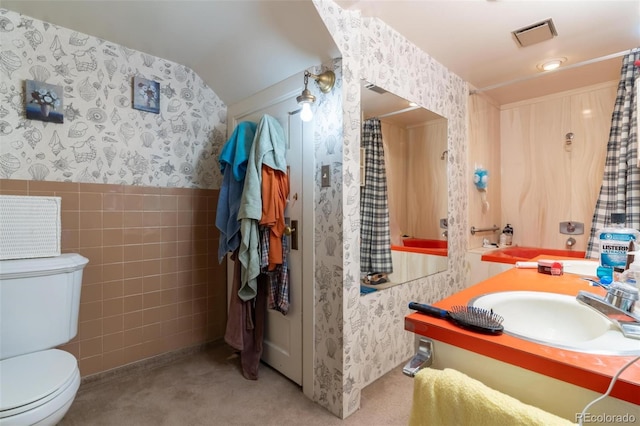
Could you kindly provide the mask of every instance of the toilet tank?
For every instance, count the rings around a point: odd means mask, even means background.
[[[80,255],[69,253],[54,257],[0,261],[0,359],[6,358],[56,347],[69,341],[77,334],[81,287],[83,270],[89,260]]]

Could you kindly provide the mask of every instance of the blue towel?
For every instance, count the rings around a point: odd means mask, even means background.
[[[264,115],[258,125],[253,145],[251,146],[238,218],[240,222],[241,243],[238,256],[242,265],[241,274],[241,285],[238,295],[244,301],[250,300],[257,295],[257,278],[260,272],[259,233],[258,223],[262,215],[262,199],[261,195],[262,175],[262,164],[271,168],[286,173],[287,169],[286,162],[286,147],[284,131],[279,122],[274,118],[268,115]]]
[[[246,172],[249,154],[254,138],[257,126],[256,123],[245,121],[239,123],[228,141],[224,146],[219,156],[220,169],[223,173],[227,164],[231,165],[233,169],[233,176],[238,181],[244,180]]]
[[[216,226],[220,232],[218,255],[219,263],[223,260],[226,254],[239,248],[241,240],[240,225],[238,218],[249,153],[255,135],[256,123],[246,121],[238,124],[230,138],[224,146],[219,157],[220,168],[223,174],[223,182],[220,190],[216,215]]]

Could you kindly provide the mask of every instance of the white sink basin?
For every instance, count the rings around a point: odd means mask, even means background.
[[[618,326],[594,310],[578,302],[574,296],[544,292],[522,291],[508,291],[493,293],[481,296],[471,301],[470,305],[491,310],[505,318],[503,324],[505,333],[528,340],[560,348],[583,352],[611,355],[640,355],[640,340],[624,337]]]

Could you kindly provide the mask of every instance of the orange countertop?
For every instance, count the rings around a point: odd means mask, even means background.
[[[444,319],[440,319],[419,313],[414,313],[405,317],[405,329],[423,336],[477,353],[600,393],[606,392],[612,378],[621,368],[635,356],[617,356],[590,354],[557,348],[524,340],[504,333],[496,336],[477,333],[463,329]],[[601,295],[605,295],[605,290],[592,286],[577,275],[569,274],[554,276],[538,273],[536,269],[521,269],[513,268],[459,292],[434,304],[438,308],[449,309],[455,305],[467,305],[472,298],[492,292],[517,290],[550,292],[562,294],[575,295],[582,289]],[[626,369],[618,378],[610,395],[619,399],[640,405],[640,360]]]
[[[563,250],[515,246],[510,246],[506,247],[498,248],[494,250],[486,252],[481,256],[481,260],[491,262],[514,264],[518,261],[527,261],[536,258],[541,258],[541,254],[546,258],[553,257],[551,258],[578,259],[584,259],[585,255],[584,251]]]

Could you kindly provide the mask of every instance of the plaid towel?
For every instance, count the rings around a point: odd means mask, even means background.
[[[261,227],[260,232],[260,259],[261,273],[267,276],[268,280],[267,305],[268,309],[274,309],[286,315],[290,306],[289,295],[289,274],[288,265],[289,243],[287,236],[282,235],[282,251],[283,263],[271,271],[268,270],[269,264],[269,258],[268,254],[269,250],[270,228],[266,227]]]

